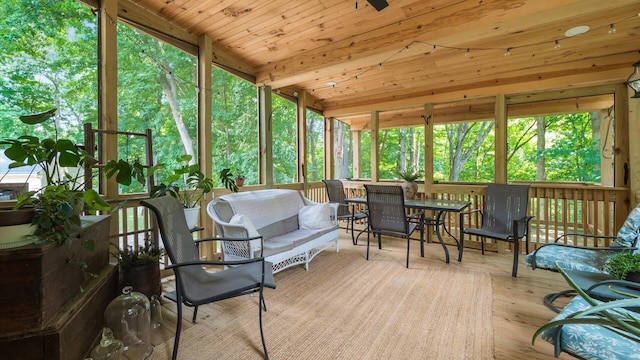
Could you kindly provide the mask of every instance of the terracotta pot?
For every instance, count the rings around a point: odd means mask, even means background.
[[[122,290],[126,286],[132,286],[134,291],[139,292],[145,295],[149,298],[153,295],[160,297],[161,293],[160,271],[158,263],[152,263],[150,264],[133,267],[120,267],[119,272],[119,280],[120,285],[118,289]]]
[[[236,186],[238,187],[242,187],[244,184],[244,179],[235,179]]]

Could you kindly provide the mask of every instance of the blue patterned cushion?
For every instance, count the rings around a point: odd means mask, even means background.
[[[557,332],[560,331],[560,347],[563,351],[586,360],[595,359],[607,360],[608,359],[640,359],[640,339],[632,340],[619,335],[604,327],[599,325],[575,324],[577,325],[565,325],[544,331],[541,338],[555,345]],[[551,320],[556,320],[563,319],[575,312],[585,310],[591,306],[581,297],[577,296],[566,305],[560,314],[559,314]],[[633,316],[640,319],[640,314],[632,312],[627,312]]]
[[[635,247],[638,239],[640,235],[640,204],[635,208],[634,208],[628,216],[623,225],[617,234],[617,238],[612,244],[612,246],[629,247]]]
[[[526,264],[533,267],[532,263],[535,255],[535,267],[551,270],[557,270],[556,265],[556,261],[564,270],[573,270],[593,272],[603,272],[604,265],[608,256],[602,251],[583,249],[555,244],[549,244],[543,246],[536,251],[526,255],[525,260]]]

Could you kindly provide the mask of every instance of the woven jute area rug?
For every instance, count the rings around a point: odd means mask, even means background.
[[[302,267],[294,267],[276,274],[277,290],[267,289],[265,295],[268,310],[263,316],[267,346],[270,359],[493,359],[492,286],[490,275],[457,268],[417,256],[419,246],[413,245],[410,269],[405,268],[406,242],[400,239],[383,239],[383,250],[372,245],[370,260],[366,261],[364,256],[365,246],[342,241],[340,252],[324,251],[312,261],[308,272]],[[190,326],[191,310],[185,310],[183,326],[178,359],[258,359],[263,357],[258,324],[258,296],[245,296],[200,307],[197,324]],[[155,347],[151,359],[169,359],[173,345],[173,338]]]

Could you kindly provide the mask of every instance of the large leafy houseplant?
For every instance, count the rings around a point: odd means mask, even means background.
[[[80,227],[80,214],[83,209],[93,213],[97,210],[106,211],[110,210],[109,204],[93,189],[84,189],[84,174],[80,169],[93,166],[97,161],[71,140],[58,138],[58,129],[54,128],[54,136],[41,138],[30,135],[25,135],[0,141],[0,146],[4,147],[6,157],[12,161],[8,169],[33,166],[41,172],[44,178],[44,185],[41,189],[18,194],[15,209],[32,207],[35,211],[32,223],[36,228],[34,235],[39,241],[54,241],[61,244],[70,238],[70,233],[76,228]],[[20,116],[19,120],[28,125],[39,125],[56,115],[56,108],[44,112],[35,114]]]
[[[214,185],[212,179],[207,177],[201,170],[197,163],[189,164],[192,156],[190,155],[177,156],[176,160],[180,165],[174,169],[166,176],[165,181],[152,187],[152,197],[160,196],[168,193],[180,201],[184,208],[193,208],[198,206],[200,200],[213,190]]]
[[[166,176],[165,181],[152,187],[151,196],[154,197],[169,194],[179,200],[184,208],[193,208],[197,206],[202,198],[206,197],[207,194],[213,191],[214,185],[213,180],[204,174],[197,163],[189,164],[192,155],[177,156],[176,160],[180,165],[174,169]],[[221,171],[219,175],[223,185],[232,191],[237,192],[238,190],[235,184],[233,176],[230,169],[226,168]]]

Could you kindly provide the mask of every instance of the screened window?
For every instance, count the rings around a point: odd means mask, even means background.
[[[339,179],[353,178],[353,147],[352,145],[353,139],[350,126],[334,118],[333,122],[334,158],[334,178]]]
[[[379,136],[379,158],[380,162],[379,171],[379,175],[380,179],[400,179],[399,172],[410,171],[419,171],[424,168],[424,128],[410,127],[408,128],[397,128],[381,130]]]
[[[433,180],[449,182],[493,182],[495,177],[494,122],[490,121],[483,121],[465,122],[434,125],[433,155]]]
[[[141,132],[146,128],[151,129],[153,138],[154,160],[156,164],[161,163],[165,165],[157,174],[157,181],[161,183],[168,172],[182,165],[176,158],[184,154],[191,155],[191,163],[196,163],[198,159],[197,150],[197,123],[196,58],[123,23],[119,23],[117,36],[118,46],[118,129],[122,131]],[[129,161],[144,159],[145,150],[141,138],[121,137],[117,140],[119,157]],[[127,192],[139,191],[138,184],[126,188]]]
[[[276,184],[288,184],[298,182],[297,165],[297,123],[296,104],[279,96],[272,96],[273,106],[272,120],[273,132],[272,138],[273,142],[273,179]]]
[[[83,144],[83,123],[91,123],[95,128],[97,121],[97,18],[89,8],[74,0],[47,1],[41,2],[18,0],[18,1],[0,1],[0,109],[0,126],[3,139],[16,138],[22,135],[54,138],[54,122],[59,131],[58,137],[72,140],[79,144]],[[32,167],[16,168],[7,173],[9,161],[4,155],[4,151],[0,151],[0,201],[15,198],[15,189],[26,187],[30,190],[38,190],[42,185],[38,173],[31,174]],[[47,110],[57,108],[57,116],[37,127],[23,124],[18,120],[18,116]]]
[[[245,177],[245,185],[259,184],[259,162],[257,89],[254,85],[227,72],[214,67],[212,71],[212,159],[214,174],[219,174],[222,169],[229,168],[234,176],[241,175]],[[219,182],[219,176],[213,175],[214,182]],[[220,182],[218,186],[223,186]]]
[[[305,162],[307,165],[306,173],[307,171],[308,181],[321,181],[324,177],[324,118],[320,115],[312,111],[306,110],[307,136],[307,158]]]
[[[531,104],[513,105],[509,106],[507,167],[509,180],[523,181],[582,182],[614,186],[613,171],[614,127],[613,95],[604,95],[542,102]]]

